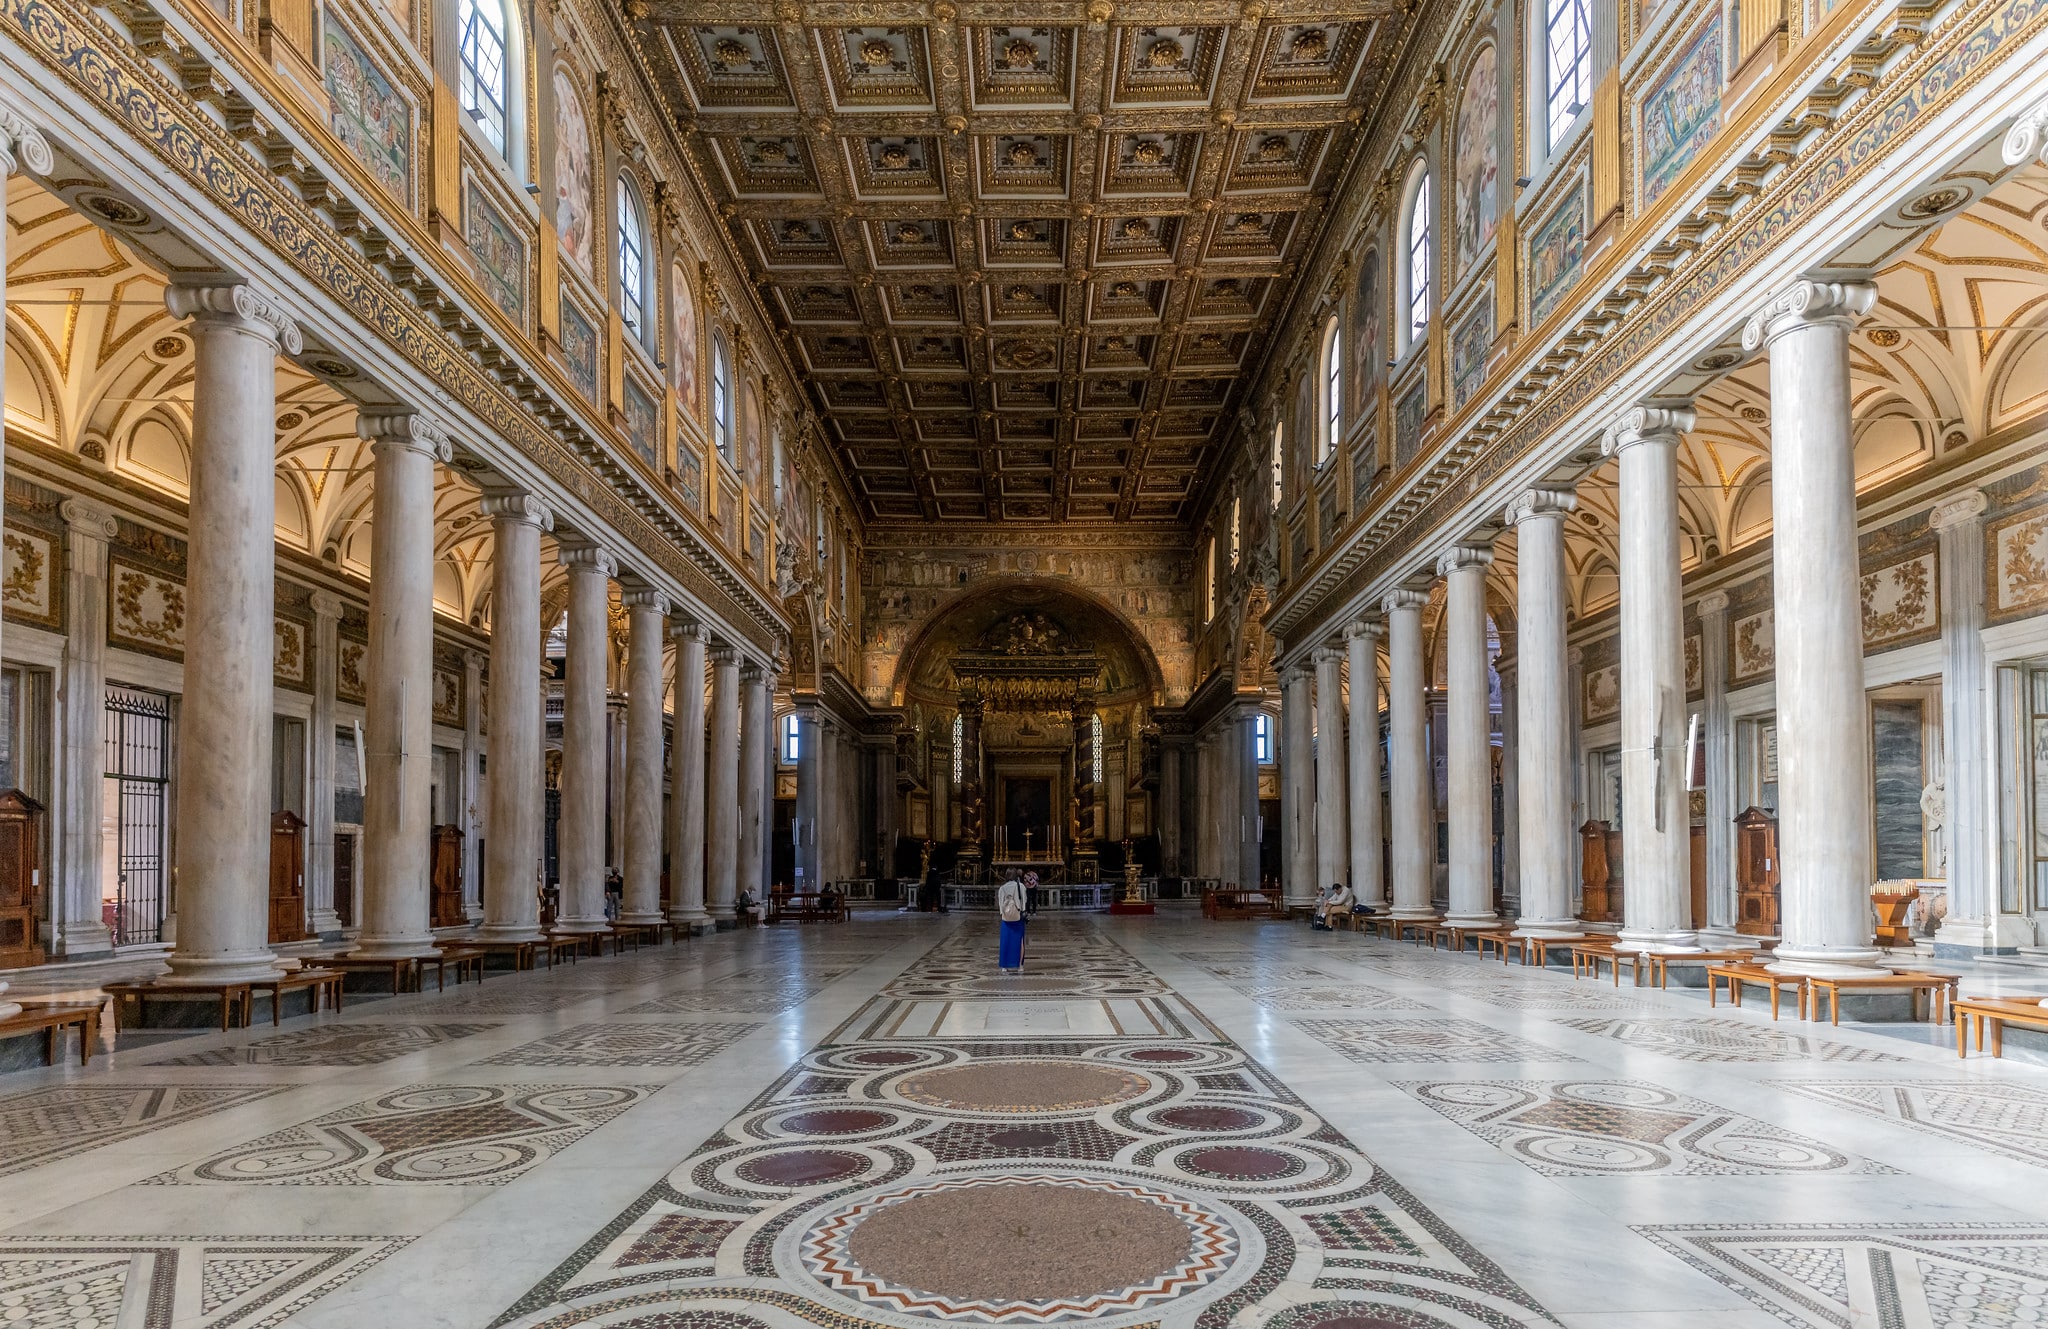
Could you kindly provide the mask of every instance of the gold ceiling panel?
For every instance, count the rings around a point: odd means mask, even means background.
[[[809,383],[813,403],[871,521],[1183,522],[1219,456],[1251,371],[1380,85],[1403,19],[1397,0],[1032,0],[651,0],[632,30],[690,152],[713,189]]]

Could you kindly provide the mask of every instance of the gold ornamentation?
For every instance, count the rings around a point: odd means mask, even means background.
[[[1170,38],[1161,38],[1151,43],[1146,52],[1146,61],[1151,67],[1156,69],[1172,67],[1181,63],[1185,58],[1185,52],[1180,43]]]
[[[886,68],[893,63],[895,56],[895,48],[886,40],[879,38],[868,38],[861,44],[860,55],[864,64],[872,69]]]
[[[1290,44],[1289,53],[1292,59],[1299,62],[1314,62],[1322,60],[1329,52],[1329,41],[1327,33],[1320,29],[1309,29],[1297,33]]]
[[[719,40],[714,47],[714,58],[721,68],[728,69],[751,62],[751,54],[744,42],[728,37]]]
[[[1039,58],[1039,50],[1035,43],[1022,37],[1013,37],[1004,47],[1003,54],[1005,65],[1014,70],[1028,69],[1035,66]]]

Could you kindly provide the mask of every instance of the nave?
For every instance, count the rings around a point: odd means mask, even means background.
[[[1000,975],[987,919],[871,914],[839,927],[749,930],[420,995],[350,1002],[346,1010],[223,1034],[145,1035],[92,1065],[13,1074],[0,1089],[0,1323],[108,1326],[636,1326],[640,1329],[856,1329],[974,1322],[1331,1329],[1432,1326],[1992,1326],[2040,1323],[2048,1291],[2048,1196],[2026,1181],[2044,1166],[2041,1058],[1959,1062],[1932,1026],[1773,1022],[1759,1002],[1710,1010],[1700,990],[1636,988],[1277,922],[1223,926],[1175,917],[1039,919],[1023,975]]]

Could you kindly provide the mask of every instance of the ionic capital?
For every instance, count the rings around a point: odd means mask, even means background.
[[[278,301],[246,284],[174,285],[165,290],[166,306],[174,317],[221,323],[252,334],[265,336],[287,354],[295,355],[303,351],[303,340],[297,325]]]
[[[1427,592],[1409,588],[1397,588],[1386,593],[1382,601],[1383,612],[1389,616],[1399,612],[1418,612],[1427,605],[1429,597]]]
[[[1449,547],[1440,555],[1435,565],[1438,576],[1446,578],[1461,570],[1470,569],[1482,570],[1494,561],[1494,555],[1491,549],[1471,544],[1457,544]]]
[[[1510,502],[1505,509],[1505,519],[1509,524],[1518,526],[1525,522],[1540,518],[1560,518],[1576,509],[1577,504],[1575,491],[1569,488],[1538,486],[1525,492]]]
[[[682,644],[708,645],[712,635],[707,625],[694,620],[672,618],[670,628],[671,637]]]
[[[20,166],[37,175],[48,175],[54,168],[53,154],[45,138],[24,116],[0,104],[0,180],[11,174]]]
[[[1827,283],[1801,280],[1767,301],[1746,323],[1742,339],[1745,350],[1754,351],[1788,332],[1815,325],[1836,324],[1846,327],[1851,319],[1870,312],[1878,295],[1875,286],[1867,283]]]
[[[1731,600],[1726,591],[1716,590],[1702,595],[1696,603],[1696,611],[1702,618],[1717,615],[1725,615],[1731,607]]]
[[[2048,165],[2048,100],[2043,100],[2021,115],[2004,139],[2002,150],[2003,161],[2010,166],[2024,165],[2030,158],[2042,165]]]
[[[1982,516],[1988,507],[1988,499],[1982,490],[1970,489],[1953,495],[1934,506],[1929,515],[1929,525],[1938,532],[1960,527]]]
[[[713,666],[721,669],[735,667],[738,657],[737,647],[732,644],[721,641],[713,640],[707,650],[707,655]]]
[[[1687,406],[1645,406],[1625,410],[1603,433],[1601,445],[1602,456],[1615,456],[1629,447],[1644,443],[1655,443],[1675,446],[1686,432],[1694,428],[1697,422],[1696,413]]]
[[[373,444],[373,453],[389,448],[409,450],[443,463],[452,461],[452,444],[446,427],[432,417],[417,411],[404,410],[384,413],[361,413],[357,420],[358,437]]]
[[[1377,640],[1385,635],[1385,626],[1383,622],[1360,618],[1346,626],[1345,635],[1348,641],[1364,640]]]
[[[495,522],[500,521],[532,525],[544,531],[552,530],[553,518],[551,510],[533,494],[523,490],[512,488],[486,488],[480,501],[481,511]]]
[[[1312,652],[1312,659],[1318,668],[1327,665],[1332,668],[1339,666],[1346,659],[1346,651],[1342,645],[1332,642],[1319,646]]]
[[[652,610],[657,617],[667,614],[669,600],[666,592],[651,588],[636,588],[622,592],[622,604],[629,610]]]
[[[331,620],[338,623],[346,610],[346,602],[339,596],[327,590],[316,590],[309,595],[308,604],[318,620]]]
[[[102,542],[110,541],[118,530],[114,511],[104,506],[84,499],[74,497],[64,500],[58,508],[70,534]]]
[[[580,571],[593,571],[607,579],[614,577],[617,571],[617,562],[613,555],[601,546],[591,543],[568,544],[563,542],[558,548],[557,561],[573,575]]]
[[[758,663],[750,659],[744,661],[740,667],[740,679],[742,684],[750,687],[762,685],[766,681],[767,671]]]

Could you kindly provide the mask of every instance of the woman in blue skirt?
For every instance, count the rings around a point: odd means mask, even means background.
[[[1000,919],[999,967],[1006,972],[1022,972],[1027,921],[1027,898],[1024,886],[1013,873],[998,889],[996,901]]]

